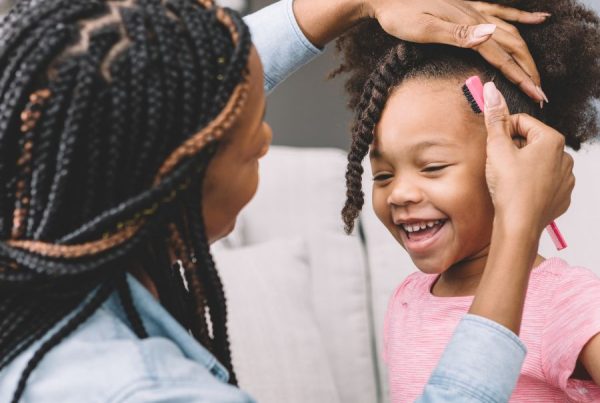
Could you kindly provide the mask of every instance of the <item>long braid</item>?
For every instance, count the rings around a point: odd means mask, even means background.
[[[41,220],[44,208],[46,204],[50,185],[48,178],[55,164],[55,156],[58,149],[57,134],[60,129],[59,124],[66,114],[68,106],[67,102],[76,83],[76,74],[77,65],[73,62],[68,62],[59,68],[56,79],[49,85],[50,99],[46,101],[45,105],[41,112],[42,117],[36,128],[36,142],[33,152],[33,169],[30,186],[31,190],[30,211],[28,215],[26,237],[33,238],[35,229]]]
[[[237,379],[231,363],[231,353],[229,345],[227,323],[227,309],[226,300],[221,281],[215,266],[214,261],[210,253],[208,243],[205,238],[204,223],[202,215],[199,210],[191,210],[189,215],[192,246],[198,276],[203,283],[209,285],[205,289],[213,330],[213,344],[214,352],[223,364],[225,364],[231,375],[230,380],[231,384],[237,384]],[[195,199],[196,194],[188,201],[193,205],[199,205],[199,200]]]
[[[5,312],[0,321],[0,369],[49,332],[61,319],[76,311],[66,325],[56,329],[35,353],[23,373],[13,400],[19,401],[29,377],[46,353],[84,322],[115,289],[118,293],[129,322],[139,338],[147,335],[132,298],[124,271],[139,265],[157,282],[160,300],[172,314],[215,354],[232,373],[231,382],[235,382],[227,333],[225,296],[210,254],[203,221],[199,189],[190,183],[200,184],[225,130],[232,126],[247,98],[247,64],[251,43],[249,32],[238,15],[205,5],[182,0],[162,1],[49,0],[16,7],[14,16],[2,22],[4,28],[0,59],[4,64],[0,84],[0,155],[11,155],[0,164],[0,184],[7,192],[0,192],[0,312]],[[21,121],[28,98],[36,91],[50,95]],[[193,292],[188,292],[173,260],[179,257],[185,266],[186,280],[193,280]],[[210,338],[203,307],[208,307],[214,334]],[[90,292],[103,283],[101,289],[89,299]],[[172,228],[176,228],[178,242],[174,242]]]
[[[67,188],[69,179],[69,173],[74,172],[70,167],[73,160],[76,143],[81,136],[82,128],[85,124],[87,116],[90,110],[90,99],[93,95],[91,90],[93,83],[93,69],[100,60],[100,56],[113,46],[118,39],[118,34],[109,30],[104,34],[100,31],[91,41],[89,55],[90,61],[86,64],[85,57],[81,55],[80,70],[77,77],[77,85],[74,90],[75,94],[71,101],[69,111],[67,115],[56,159],[55,175],[52,182],[46,207],[42,215],[42,219],[34,236],[35,239],[46,239],[53,235],[54,226],[64,226],[66,217],[58,214],[61,208]],[[100,50],[97,54],[93,51],[97,42]]]
[[[123,272],[120,276],[117,283],[117,289],[119,293],[120,299],[127,316],[136,334],[140,338],[146,338],[148,335],[141,318],[135,307],[132,297],[131,292],[125,273]]]
[[[379,120],[390,91],[396,83],[402,81],[403,75],[401,61],[406,55],[395,49],[387,54],[377,70],[373,72],[365,84],[364,90],[356,109],[356,117],[352,129],[352,142],[348,157],[348,162],[346,174],[346,201],[342,211],[342,217],[345,224],[346,233],[351,233],[357,218],[364,203],[364,194],[362,190],[362,175],[364,171],[362,163],[374,138],[374,130]]]

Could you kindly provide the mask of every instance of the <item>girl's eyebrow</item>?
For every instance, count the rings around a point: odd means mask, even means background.
[[[450,147],[455,148],[459,146],[454,143],[442,140],[425,140],[409,146],[408,149],[409,153],[417,154],[421,153],[427,149],[433,147]],[[380,159],[383,157],[383,153],[376,147],[372,147],[369,153],[369,159]]]
[[[457,147],[457,144],[450,142],[442,140],[425,140],[410,146],[409,147],[409,152],[418,154],[418,153],[422,152],[427,149],[433,147]]]

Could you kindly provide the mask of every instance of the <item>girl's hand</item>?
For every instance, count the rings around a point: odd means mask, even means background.
[[[533,59],[524,41],[515,27],[505,21],[518,22],[524,24],[538,24],[544,22],[550,15],[542,12],[530,13],[511,8],[484,2],[457,0],[363,0],[363,17],[376,18],[384,30],[390,34],[404,40],[421,43],[439,43],[473,49],[481,54],[489,63],[497,68],[511,81],[516,84],[529,96],[538,102],[547,100],[541,88],[540,77]]]
[[[527,230],[533,228],[540,234],[548,223],[564,213],[570,204],[571,195],[575,182],[573,171],[573,158],[564,151],[565,137],[555,130],[530,116],[525,114],[510,115],[505,100],[492,82],[484,85],[485,112],[485,121],[488,133],[487,148],[486,176],[489,189],[495,208],[496,216],[512,228]],[[526,141],[526,145],[519,149],[512,141],[512,136],[522,136]]]

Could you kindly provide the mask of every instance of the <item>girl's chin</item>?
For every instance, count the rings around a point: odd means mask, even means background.
[[[422,272],[426,274],[435,275],[441,274],[448,269],[448,265],[447,265],[440,261],[436,262],[433,261],[425,262],[413,259],[413,262],[418,269]]]

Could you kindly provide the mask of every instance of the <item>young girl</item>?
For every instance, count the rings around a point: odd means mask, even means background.
[[[408,44],[388,36],[374,23],[367,22],[337,42],[345,60],[340,70],[351,73],[347,86],[356,116],[347,174],[347,201],[343,211],[343,218],[350,232],[363,202],[360,186],[360,163],[369,151],[373,175],[373,204],[377,216],[407,252],[420,271],[408,277],[393,294],[386,314],[384,336],[384,357],[388,367],[392,402],[412,402],[419,396],[460,319],[469,309],[489,256],[492,230],[495,226],[493,198],[511,198],[512,188],[504,194],[490,195],[486,180],[486,128],[483,118],[474,113],[461,89],[467,77],[478,75],[485,81],[493,80],[504,95],[511,112],[527,113],[545,121],[565,134],[566,143],[575,149],[598,134],[598,117],[591,101],[600,97],[600,21],[596,15],[573,1],[563,0],[554,2],[526,1],[509,3],[532,11],[546,6],[553,15],[546,24],[522,28],[521,33],[537,60],[544,93],[550,101],[541,108],[527,99],[497,71],[471,52],[442,46]],[[535,259],[525,304],[520,335],[529,351],[511,401],[600,401],[600,279],[587,269],[570,266],[559,258],[546,259],[538,255]],[[497,34],[508,39],[520,34],[499,24]],[[518,228],[525,217],[513,216],[510,224]],[[515,138],[516,146],[524,139]]]

